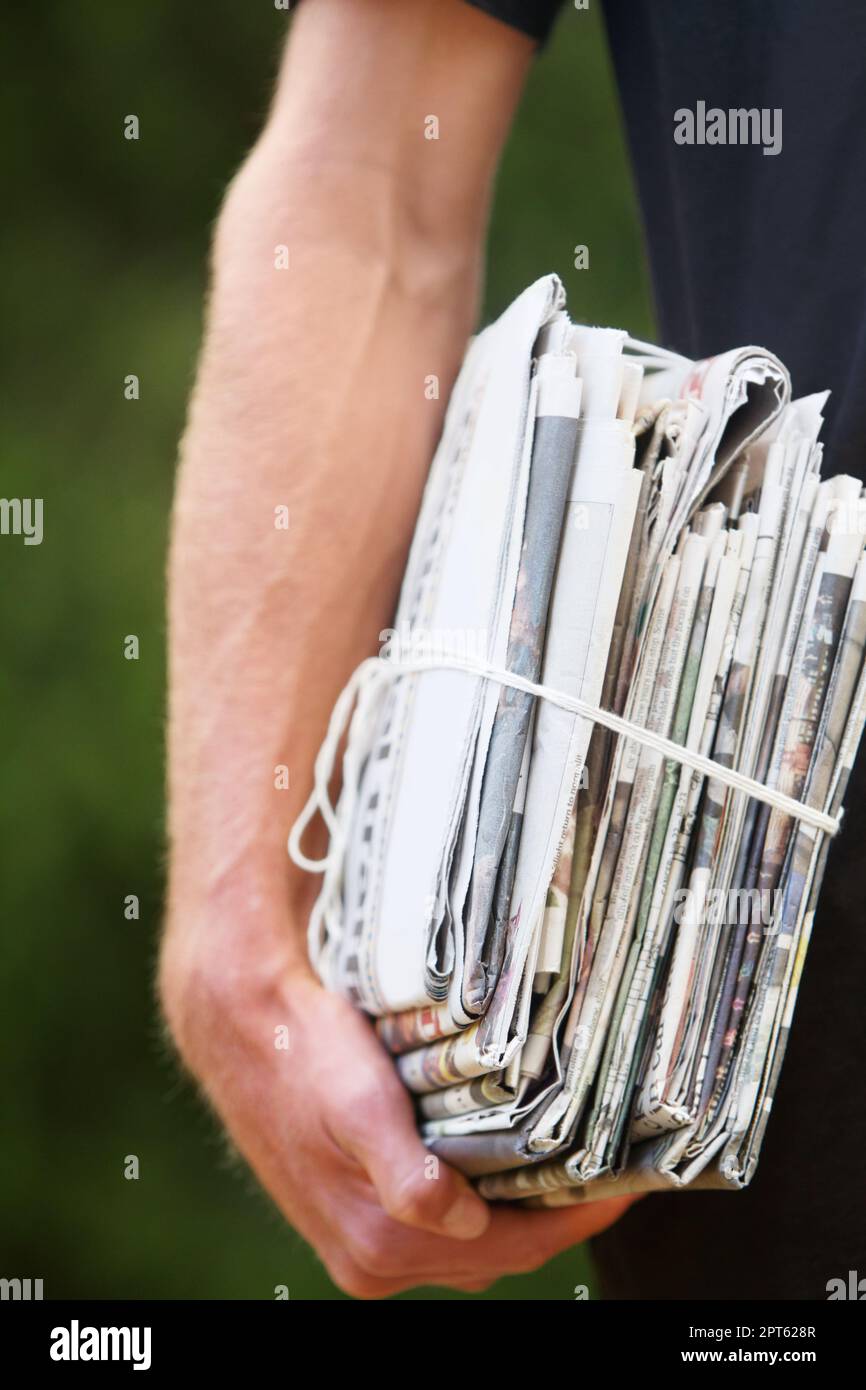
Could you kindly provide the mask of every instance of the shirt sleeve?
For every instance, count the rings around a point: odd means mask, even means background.
[[[559,10],[565,0],[467,0],[470,4],[521,31],[542,43],[548,38]]]

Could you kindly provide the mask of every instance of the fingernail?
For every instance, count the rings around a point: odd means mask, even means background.
[[[466,1192],[458,1197],[444,1217],[443,1228],[449,1236],[459,1239],[474,1239],[480,1236],[487,1228],[490,1218],[489,1209],[481,1200],[470,1193]]]

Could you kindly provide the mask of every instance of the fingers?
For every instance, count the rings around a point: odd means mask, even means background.
[[[547,1212],[526,1211],[518,1206],[493,1209],[487,1231],[474,1241],[458,1240],[407,1227],[385,1214],[370,1182],[354,1164],[340,1184],[340,1199],[331,1212],[331,1249],[350,1260],[361,1277],[374,1281],[369,1290],[356,1296],[373,1297],[426,1284],[442,1285],[473,1292],[485,1289],[501,1277],[533,1271],[558,1254],[603,1229],[622,1214],[632,1199],[628,1197]],[[326,1254],[326,1261],[336,1281],[350,1292],[356,1292],[357,1277],[349,1288]]]
[[[369,1177],[384,1212],[398,1224],[456,1241],[473,1241],[483,1234],[490,1222],[490,1209],[464,1178],[428,1151],[417,1134],[411,1103],[395,1078],[395,1086],[383,1087],[350,1115],[344,1114],[337,1122],[335,1137],[341,1148],[359,1163]]]
[[[497,1268],[499,1275],[531,1272],[562,1252],[589,1239],[617,1221],[637,1198],[626,1196],[546,1211],[525,1211],[517,1204],[494,1211],[489,1230],[478,1244],[483,1250],[482,1260]]]
[[[335,1284],[350,1297],[366,1301],[382,1299],[418,1286],[421,1281],[402,1277],[381,1278],[369,1273],[366,1269],[344,1253],[338,1253],[328,1265],[328,1270]],[[483,1292],[490,1287],[491,1280],[472,1281],[468,1280],[464,1282],[458,1279],[443,1279],[438,1282],[440,1286],[452,1288],[461,1292],[474,1293]]]
[[[326,1261],[333,1280],[346,1292],[357,1298],[372,1299],[424,1285],[438,1285],[470,1292],[482,1292],[502,1277],[533,1272],[555,1256],[603,1230],[621,1215],[633,1198],[612,1199],[572,1209],[540,1213],[509,1209],[494,1212],[487,1233],[475,1241],[458,1241],[408,1229],[387,1217],[377,1206],[371,1191],[369,1204],[364,1212],[355,1197],[350,1211],[343,1213],[339,1238]]]
[[[490,1208],[462,1176],[428,1151],[418,1135],[411,1101],[397,1079],[389,1059],[378,1052],[368,1054],[363,1044],[356,1055],[355,1086],[350,1096],[336,1079],[326,1128],[347,1164],[334,1224],[350,1257],[361,1270],[389,1284],[396,1279],[403,1288],[431,1282],[466,1288],[485,1287],[502,1276],[537,1269],[555,1255],[603,1230],[620,1216],[634,1199],[623,1197],[547,1211],[529,1211],[517,1204]]]

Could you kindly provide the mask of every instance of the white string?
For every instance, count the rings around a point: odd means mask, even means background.
[[[570,713],[587,718],[617,734],[624,735],[665,757],[761,802],[810,827],[833,837],[839,830],[842,816],[834,817],[615,714],[586,701],[476,659],[446,654],[435,657],[401,660],[369,657],[356,668],[334,705],[327,732],[314,764],[314,787],[288,838],[288,853],[297,866],[311,873],[325,873],[342,864],[359,789],[362,761],[353,749],[353,736],[375,715],[377,694],[387,680],[431,670],[450,670],[486,679],[545,700]],[[331,837],[328,853],[321,861],[308,858],[301,849],[301,837],[317,812],[321,813]],[[339,746],[357,701],[344,762],[343,789],[338,810],[331,804],[329,788]]]

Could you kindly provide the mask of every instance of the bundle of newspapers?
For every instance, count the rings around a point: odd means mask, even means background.
[[[824,868],[866,713],[866,503],[860,478],[820,476],[823,394],[792,401],[787,370],[768,350],[746,346],[699,363],[631,339],[623,331],[572,324],[558,278],[543,277],[471,343],[452,395],[421,508],[393,627],[343,691],[316,766],[316,788],[289,844],[296,860],[324,877],[310,925],[311,954],[322,979],[370,1015],[416,1105],[421,1133],[432,1151],[476,1179],[484,1196],[553,1206],[625,1192],[686,1187],[743,1187],[753,1175],[778,1079]],[[331,831],[327,857],[309,861],[299,846],[306,823],[318,809]],[[345,729],[340,800],[332,806],[327,789]]]

